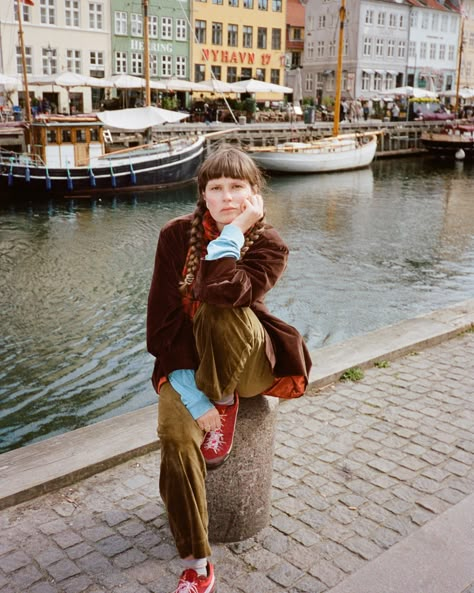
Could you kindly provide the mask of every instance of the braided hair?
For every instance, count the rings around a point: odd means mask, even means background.
[[[203,195],[209,181],[223,177],[247,180],[257,191],[261,191],[265,184],[264,178],[260,170],[251,157],[239,149],[229,145],[222,145],[206,159],[199,169],[197,181],[198,185],[198,198],[191,225],[188,253],[182,279],[180,283],[180,291],[184,294],[192,283],[198,270],[202,254],[202,244],[204,236],[203,218],[207,208]],[[245,235],[244,244],[239,255],[243,257],[260,236],[265,227],[265,221],[263,216]]]

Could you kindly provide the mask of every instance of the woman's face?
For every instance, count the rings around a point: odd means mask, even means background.
[[[216,222],[218,229],[222,230],[224,226],[231,223],[242,211],[244,207],[245,200],[255,193],[249,182],[245,180],[222,177],[221,178],[213,179],[208,182],[203,193],[203,197],[206,202],[209,211],[212,217]]]

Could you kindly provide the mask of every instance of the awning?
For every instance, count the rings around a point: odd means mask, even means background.
[[[374,70],[366,68],[363,68],[363,72],[367,73],[368,74],[373,74],[374,72]]]

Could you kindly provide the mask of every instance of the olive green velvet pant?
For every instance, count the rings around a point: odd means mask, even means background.
[[[200,448],[204,434],[183,404],[179,395],[168,382],[161,386],[159,401],[158,431],[161,451],[160,492],[167,509],[170,526],[179,553],[182,559],[191,555],[197,558],[208,557],[211,552],[208,540],[208,519],[205,483],[206,467]],[[240,397],[252,397],[265,391],[274,381],[265,352],[265,334],[262,326],[253,312],[247,308],[224,308],[202,303],[194,318],[194,333],[200,364],[196,372],[196,384],[212,401],[217,401],[223,397],[237,391]]]

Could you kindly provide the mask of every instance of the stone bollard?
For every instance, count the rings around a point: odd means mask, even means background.
[[[209,520],[209,538],[211,542],[219,543],[240,541],[254,535],[269,524],[271,503],[271,488],[276,420],[279,401],[277,397],[257,396],[250,398],[241,398],[233,447],[230,457],[220,468],[208,471],[206,480]]]

